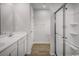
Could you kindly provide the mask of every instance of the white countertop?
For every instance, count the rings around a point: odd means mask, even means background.
[[[16,42],[23,37],[27,35],[27,33],[25,32],[17,32],[13,33],[13,36],[11,37],[6,36],[2,38],[0,38],[0,52],[5,49],[11,45]]]

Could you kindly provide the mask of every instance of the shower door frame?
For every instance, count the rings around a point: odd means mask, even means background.
[[[1,3],[0,5],[0,36],[1,34]]]
[[[55,12],[54,13],[54,18],[55,18],[54,22],[55,20],[54,25],[54,30],[55,38],[54,36],[55,40],[54,39],[55,43],[55,54],[57,57],[57,53],[56,48],[57,50],[56,45],[56,33],[57,35],[56,30],[56,13],[62,9],[63,7],[63,38],[62,36],[63,40],[63,56],[65,56],[65,36],[66,32],[65,25],[65,10],[66,8],[65,7],[67,3],[65,3]]]

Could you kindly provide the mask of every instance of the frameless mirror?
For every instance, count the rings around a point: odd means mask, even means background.
[[[0,34],[8,34],[13,32],[14,30],[14,20],[13,13],[14,9],[13,8],[13,4],[11,3],[1,3],[0,6]]]

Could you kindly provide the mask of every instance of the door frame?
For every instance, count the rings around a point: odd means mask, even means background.
[[[54,43],[55,41],[54,45],[55,43],[54,47],[55,45],[54,49],[55,47],[55,52],[54,52],[57,57],[57,53],[56,48],[57,50],[56,45],[56,33],[57,35],[56,30],[56,13],[62,9],[63,7],[63,56],[65,56],[65,36],[66,32],[65,27],[65,8],[66,10],[65,5],[66,7],[67,3],[64,3],[58,10],[54,12],[54,20],[55,18],[54,22],[55,20],[54,25],[54,32],[55,36],[54,39],[55,37]]]

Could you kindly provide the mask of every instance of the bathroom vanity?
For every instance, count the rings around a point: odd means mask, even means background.
[[[0,56],[24,56],[26,53],[26,48],[27,44],[26,46],[27,37],[27,33],[23,32],[19,33],[21,32],[17,33],[13,33],[13,35],[11,37],[7,36],[6,36],[2,38],[0,38]]]

